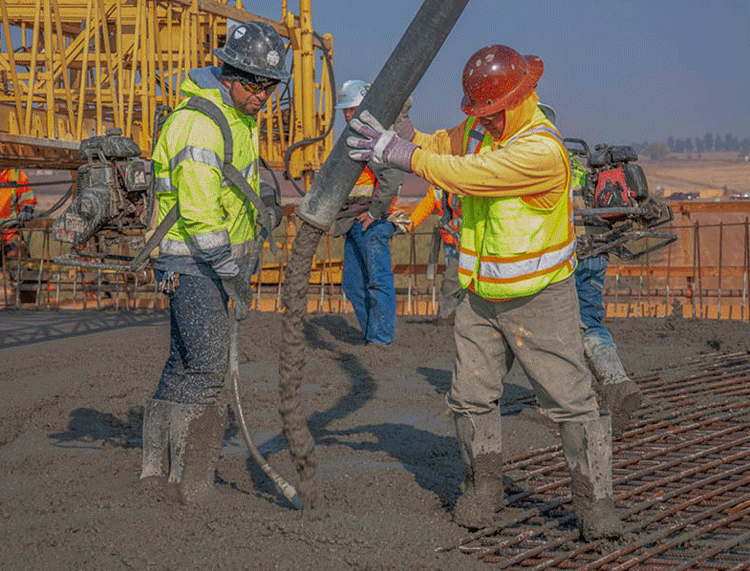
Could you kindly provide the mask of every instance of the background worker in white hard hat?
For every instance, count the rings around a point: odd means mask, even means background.
[[[251,22],[234,28],[223,47],[213,51],[223,65],[192,70],[181,86],[183,101],[167,119],[153,153],[160,222],[176,203],[180,216],[159,245],[159,255],[153,263],[161,288],[170,298],[170,351],[153,398],[147,402],[144,413],[142,478],[169,476],[169,482],[177,485],[183,503],[207,497],[214,484],[214,473],[224,433],[226,408],[218,401],[228,366],[229,329],[228,298],[232,296],[238,318],[246,317],[252,297],[245,270],[254,240],[256,219],[262,219],[272,228],[282,217],[273,189],[259,182],[258,114],[279,82],[291,78],[285,67],[285,46],[279,34],[267,23]],[[237,171],[228,172],[227,160]]]
[[[342,287],[353,308],[361,329],[363,342],[386,347],[394,340],[395,332],[396,298],[390,246],[390,241],[394,233],[394,225],[387,220],[403,184],[403,174],[400,170],[377,163],[371,163],[365,167],[335,220],[333,232],[334,237],[345,235]],[[338,91],[336,109],[341,109],[348,123],[367,92],[369,85],[365,81],[353,79],[345,82]]]
[[[643,395],[636,383],[629,378],[619,357],[616,346],[611,334],[603,322],[605,311],[603,296],[604,283],[609,262],[609,254],[605,252],[597,255],[582,257],[578,251],[578,263],[574,273],[579,303],[585,355],[597,382],[595,386],[603,406],[610,412],[613,432],[618,434],[631,422],[635,412],[643,402]],[[582,189],[585,185],[587,172],[577,155],[569,152],[575,209],[583,209],[587,207],[582,198]],[[556,120],[555,110],[547,104],[538,105],[547,118],[554,124]],[[587,232],[601,232],[601,227],[591,227],[583,225],[576,225],[576,232],[579,236]]]
[[[430,135],[414,133],[400,125],[399,133],[384,129],[368,111],[351,120],[350,127],[360,135],[347,138],[351,159],[377,161],[414,173],[447,190],[462,196],[463,218],[458,272],[462,287],[469,290],[456,311],[454,332],[457,352],[447,404],[452,412],[466,473],[465,488],[454,509],[455,522],[470,528],[489,526],[504,503],[500,407],[503,380],[516,358],[526,372],[543,412],[559,425],[564,455],[570,472],[573,506],[581,532],[587,540],[620,534],[623,527],[613,507],[610,415],[600,415],[589,369],[584,361],[578,302],[573,275],[576,261],[568,153],[557,130],[538,107],[536,85],[544,70],[541,58],[521,55],[508,46],[490,45],[472,54],[463,70],[463,111],[468,117],[457,127]]]

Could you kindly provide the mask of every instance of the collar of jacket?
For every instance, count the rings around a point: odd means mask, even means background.
[[[235,107],[228,89],[219,79],[221,69],[215,66],[210,67],[194,69],[188,73],[188,77],[183,83],[181,87],[181,92],[185,97],[198,96],[203,97],[222,107],[225,115],[234,116],[248,126],[255,121],[252,116],[238,112]]]

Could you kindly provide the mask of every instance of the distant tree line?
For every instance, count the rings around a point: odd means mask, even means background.
[[[740,155],[750,155],[750,136],[741,140],[730,134],[723,136],[707,133],[702,137],[688,138],[682,139],[672,136],[667,139],[666,143],[660,142],[631,143],[637,153],[648,156],[653,159],[665,158],[670,153],[700,153],[712,151],[721,151],[736,152]]]

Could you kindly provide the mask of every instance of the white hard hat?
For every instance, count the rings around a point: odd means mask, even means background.
[[[370,84],[360,80],[347,80],[337,92],[337,98],[338,102],[335,108],[338,109],[343,109],[357,107],[362,101],[370,87]]]

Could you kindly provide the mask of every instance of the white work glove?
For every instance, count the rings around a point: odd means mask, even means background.
[[[412,172],[411,165],[411,158],[414,151],[418,146],[397,136],[393,130],[385,130],[376,118],[368,111],[363,111],[358,118],[353,118],[349,124],[350,128],[361,136],[350,136],[345,140],[350,149],[348,155],[354,160],[368,162],[372,161],[397,168],[405,172]]]
[[[402,211],[396,211],[387,216],[387,221],[392,223],[395,228],[395,234],[402,234],[410,232],[413,228],[413,223],[406,214]]]

